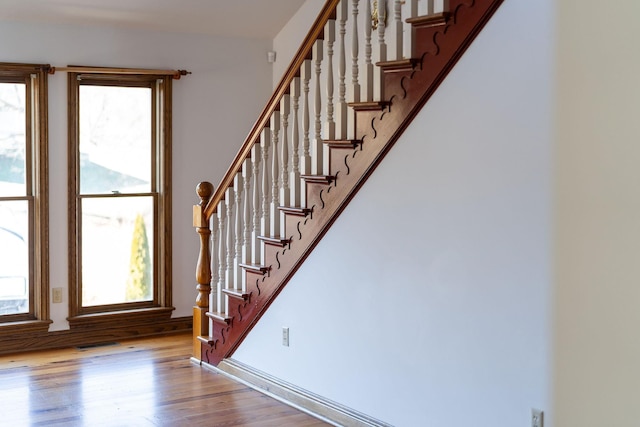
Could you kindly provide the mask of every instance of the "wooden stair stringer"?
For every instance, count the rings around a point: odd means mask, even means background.
[[[344,165],[338,170],[330,170],[335,180],[309,194],[307,208],[312,209],[312,215],[299,217],[297,222],[288,217],[284,238],[290,239],[290,246],[284,248],[268,247],[263,265],[270,267],[269,274],[258,275],[249,271],[252,296],[248,302],[230,302],[231,324],[220,333],[220,338],[212,345],[202,342],[202,361],[214,365],[233,353],[297,270],[415,117],[477,35],[504,0],[451,0],[451,15],[446,25],[420,29],[420,44],[424,53],[418,58],[420,65],[414,69],[404,72],[393,70],[385,75],[385,92],[389,98],[390,106],[372,115],[369,111],[363,113],[367,117],[372,117],[369,123],[361,122],[356,138],[364,142],[352,150],[339,149],[345,156]],[[296,224],[295,229],[289,229],[289,224]],[[339,161],[331,165],[341,165]]]

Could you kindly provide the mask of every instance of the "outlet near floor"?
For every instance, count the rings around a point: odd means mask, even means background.
[[[53,288],[52,291],[52,302],[55,303],[62,303],[63,301],[63,288],[57,287],[59,288]]]
[[[543,411],[536,409],[532,409],[532,412],[531,427],[543,427],[544,419],[544,415]]]

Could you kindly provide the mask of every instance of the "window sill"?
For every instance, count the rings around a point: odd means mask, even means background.
[[[19,334],[38,334],[47,332],[52,321],[50,320],[22,320],[24,321],[19,321],[3,323],[0,324],[0,337],[4,337]]]
[[[156,307],[149,308],[109,312],[85,314],[67,318],[71,329],[100,329],[112,327],[116,325],[119,326],[145,324],[162,322],[170,319],[174,307]]]
[[[50,332],[45,329],[39,330],[26,330],[23,322],[19,330],[12,328],[13,333],[0,333],[0,354],[19,353],[27,351],[39,351],[56,348],[65,348],[77,346],[116,342],[135,337],[164,335],[191,331],[192,317],[171,318],[154,323],[143,323],[141,320],[138,324],[124,323],[112,318],[112,323],[99,326],[93,329],[89,327],[54,331]],[[49,322],[39,321],[48,328]]]

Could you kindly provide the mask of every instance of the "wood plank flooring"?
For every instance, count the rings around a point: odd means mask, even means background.
[[[136,426],[326,426],[327,424],[216,373],[206,370],[190,362],[191,334],[182,334],[164,337],[122,341],[113,345],[82,349],[75,348],[0,356],[0,426]]]

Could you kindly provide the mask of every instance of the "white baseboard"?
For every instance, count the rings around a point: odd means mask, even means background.
[[[201,362],[203,367],[227,376],[271,397],[310,415],[335,426],[372,427],[390,427],[392,426],[349,408],[288,383],[233,359],[229,358],[219,363],[217,367]]]

